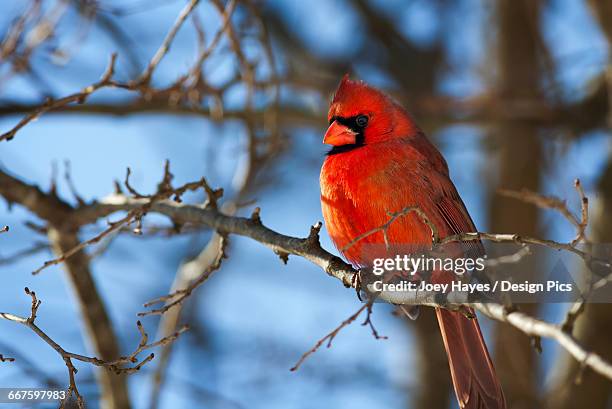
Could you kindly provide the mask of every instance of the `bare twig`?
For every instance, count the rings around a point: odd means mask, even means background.
[[[9,357],[3,356],[5,355],[0,354],[0,362],[14,362],[15,360],[15,358]]]
[[[153,72],[164,57],[168,52],[173,41],[177,33],[190,14],[200,1],[198,0],[190,0],[189,2],[182,10],[179,14],[174,24],[166,36],[160,47],[150,61],[148,65],[138,81],[141,84],[147,84],[150,80]]]
[[[579,197],[580,203],[580,220],[568,207],[566,201],[553,197],[549,197],[525,190],[519,192],[506,190],[501,190],[500,193],[506,196],[515,198],[525,202],[534,204],[541,208],[545,208],[556,210],[576,228],[576,235],[574,239],[563,246],[565,250],[571,251],[571,247],[577,250],[576,247],[580,242],[590,243],[585,233],[589,222],[589,202],[579,179],[575,179],[574,186]],[[575,322],[584,310],[587,294],[573,304],[568,310],[562,329],[570,334],[572,333]],[[590,269],[589,263],[592,261],[586,251],[578,253]],[[608,282],[607,278],[605,277],[589,289],[591,290]],[[607,265],[609,271],[610,264],[603,261],[603,265]]]
[[[331,332],[317,342],[310,350],[303,354],[299,360],[290,370],[295,372],[307,358],[314,353],[327,341],[327,348],[331,347],[332,343],[335,338],[343,328],[349,325],[356,320],[356,318],[366,309],[366,317],[361,326],[369,326],[373,337],[378,340],[386,340],[388,337],[380,335],[374,326],[371,318],[373,306],[373,301],[369,301],[363,305],[360,309],[344,321]]]
[[[578,230],[577,236],[572,242],[573,246],[577,244],[581,241],[589,242],[588,241],[585,235],[586,230],[588,226],[589,220],[589,202],[587,196],[586,196],[581,183],[579,179],[575,179],[574,185],[580,198],[581,208],[581,217],[580,221],[577,226]]]
[[[4,140],[11,140],[19,130],[46,112],[58,108],[68,105],[75,102],[81,104],[85,102],[92,93],[102,88],[116,85],[112,79],[114,73],[116,58],[116,54],[112,54],[109,64],[99,81],[89,86],[78,92],[56,100],[49,99],[42,105],[38,107],[32,112],[24,117],[15,127],[0,136],[0,142]]]
[[[51,249],[50,248],[49,244],[44,242],[36,242],[29,248],[23,249],[18,251],[13,254],[7,255],[9,256],[0,257],[0,265],[6,265],[11,264],[20,260],[25,257],[36,254],[43,251]]]
[[[210,277],[212,273],[220,268],[222,261],[226,256],[225,252],[227,244],[227,239],[222,234],[218,243],[219,247],[217,251],[217,255],[212,263],[206,267],[204,271],[186,287],[175,291],[172,293],[155,299],[145,303],[144,307],[148,308],[156,304],[165,303],[163,307],[158,308],[148,311],[139,313],[138,316],[156,315],[160,315],[166,312],[172,308],[182,303],[186,298],[190,296],[192,292],[202,284]]]
[[[362,324],[362,326],[369,326],[371,331],[374,338],[378,340],[385,340],[389,338],[386,336],[381,336],[378,332],[373,324],[371,317],[372,317],[373,304],[372,302],[368,302],[367,313],[365,321]]]
[[[33,271],[32,274],[36,275],[48,267],[62,263],[70,257],[81,251],[87,247],[98,242],[104,238],[112,234],[120,229],[125,225],[133,221],[140,212],[139,208],[129,211],[126,216],[115,222],[109,222],[109,227],[94,237],[85,241],[81,241],[79,244],[68,251],[53,259],[44,262],[43,265]]]
[[[74,379],[74,375],[77,371],[72,361],[75,360],[106,368],[118,374],[123,373],[132,373],[141,369],[143,365],[155,358],[153,354],[147,355],[144,359],[140,360],[137,356],[143,351],[173,342],[184,332],[189,328],[184,327],[175,333],[169,336],[152,343],[148,343],[148,336],[139,320],[136,324],[141,337],[140,341],[137,347],[130,355],[121,357],[112,361],[105,361],[95,357],[91,357],[67,351],[56,342],[44,331],[35,322],[41,302],[37,297],[34,291],[25,288],[25,293],[31,297],[31,305],[30,314],[27,318],[8,313],[4,313],[0,312],[0,318],[21,324],[29,328],[40,338],[57,352],[62,357],[69,371],[69,392],[75,394],[82,408],[82,399],[79,393]]]
[[[65,169],[64,176],[65,181],[71,193],[77,202],[81,206],[85,204],[84,199],[79,195],[72,179],[70,161],[66,160],[64,164]]]
[[[212,53],[216,49],[226,30],[237,4],[237,0],[230,0],[221,13],[221,26],[214,36],[208,47],[201,49],[190,75],[195,78],[199,78],[201,73],[201,67],[204,62]]]
[[[498,190],[499,193],[505,196],[517,199],[527,203],[533,204],[541,208],[555,210],[561,213],[563,217],[576,227],[577,231],[577,236],[570,243],[573,247],[583,240],[587,240],[585,236],[585,231],[588,225],[588,199],[585,194],[579,179],[575,179],[574,186],[579,196],[581,207],[581,216],[579,220],[568,207],[566,201],[560,199],[552,196],[546,196],[524,189],[520,191],[515,191],[503,189]]]
[[[40,361],[36,359],[36,354],[32,359],[25,354],[17,350],[13,347],[4,342],[0,341],[0,349],[6,350],[10,357],[14,359],[16,363],[16,368],[22,372],[24,376],[40,385],[55,389],[61,389],[61,383],[56,380],[55,376],[48,375],[46,369],[43,368]]]
[[[561,327],[563,331],[569,333],[567,334],[572,334],[575,323],[578,317],[584,312],[585,306],[585,302],[584,298],[572,304],[567,313],[566,317]]]
[[[208,206],[216,208],[218,200],[224,192],[220,189],[212,189],[203,177],[199,181],[187,183],[177,188],[172,187],[171,183],[173,176],[170,170],[168,161],[166,161],[162,181],[159,183],[157,192],[151,195],[143,195],[136,191],[129,183],[129,177],[131,173],[130,168],[127,168],[125,181],[125,185],[129,192],[139,199],[145,199],[145,202],[138,208],[131,209],[126,216],[115,222],[109,222],[109,227],[90,239],[81,242],[76,246],[56,257],[43,263],[43,265],[32,272],[34,275],[38,274],[43,270],[51,266],[59,264],[91,245],[97,243],[101,240],[118,232],[125,226],[136,221],[137,227],[132,231],[137,234],[142,234],[141,221],[143,216],[148,210],[154,202],[172,197],[176,202],[180,202],[183,194],[188,191],[194,191],[199,188],[203,188],[208,196]],[[83,202],[80,207],[86,207]]]
[[[501,256],[494,258],[487,258],[485,261],[485,266],[490,267],[495,267],[504,264],[515,264],[521,261],[525,257],[531,253],[531,248],[527,245],[522,245],[515,253],[508,255]]]
[[[432,244],[437,244],[440,240],[439,234],[437,228],[430,220],[426,214],[419,207],[413,206],[409,206],[397,212],[388,212],[389,220],[384,224],[359,235],[342,248],[341,251],[344,252],[353,246],[358,242],[378,232],[382,232],[385,245],[389,249],[388,230],[397,219],[414,212],[429,228],[432,234]]]
[[[347,326],[356,320],[363,311],[367,309],[369,304],[364,304],[353,314],[346,319],[337,327],[317,342],[312,349],[303,354],[296,364],[289,370],[296,371],[309,356],[314,353],[327,341],[327,348],[331,347],[332,343],[335,338],[343,328]]]

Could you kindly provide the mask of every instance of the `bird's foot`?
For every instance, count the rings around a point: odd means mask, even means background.
[[[363,302],[362,296],[361,298],[362,282],[361,274],[361,270],[360,268],[353,276],[351,280],[351,284],[354,289],[355,287],[356,294],[359,300]]]

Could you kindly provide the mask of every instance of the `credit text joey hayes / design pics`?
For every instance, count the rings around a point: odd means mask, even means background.
[[[370,283],[371,289],[376,292],[413,292],[417,291],[447,293],[450,291],[455,292],[463,292],[471,294],[505,292],[534,294],[548,292],[571,292],[575,290],[574,283],[556,280],[534,281],[525,280],[521,281],[509,279],[501,280],[492,280],[488,277],[485,282],[467,282],[463,279],[468,275],[481,273],[485,278],[488,274],[482,274],[486,268],[486,256],[475,258],[451,257],[436,257],[423,255],[415,256],[407,254],[400,255],[398,254],[393,257],[382,257],[374,258],[371,269],[372,274],[380,278]],[[432,271],[453,272],[458,278],[449,282],[432,282],[427,280]]]

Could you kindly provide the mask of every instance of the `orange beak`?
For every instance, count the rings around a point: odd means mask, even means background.
[[[338,146],[354,144],[356,143],[356,133],[347,127],[338,123],[339,122],[334,121],[329,127],[324,136],[323,143],[335,146]]]

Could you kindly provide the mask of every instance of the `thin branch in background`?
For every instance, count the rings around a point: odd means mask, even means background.
[[[115,222],[109,222],[109,227],[97,235],[85,241],[80,242],[79,244],[68,251],[53,259],[44,262],[43,265],[33,271],[32,274],[36,275],[48,267],[59,264],[91,245],[97,243],[104,238],[111,235],[115,232],[119,231],[123,226],[132,222],[143,211],[140,209],[133,209],[126,216]]]
[[[576,228],[576,236],[568,245],[574,248],[581,242],[589,243],[589,239],[586,235],[586,231],[589,223],[589,201],[585,193],[580,181],[577,177],[574,181],[574,187],[579,197],[580,203],[580,219],[568,208],[566,201],[555,197],[541,195],[537,193],[524,190],[520,191],[500,190],[499,193],[505,196],[515,198],[524,202],[533,204],[544,209],[552,209],[557,211]],[[584,311],[586,302],[590,292],[595,288],[602,286],[609,281],[605,277],[594,285],[590,285],[589,291],[584,295],[569,308],[562,326],[563,331],[572,334],[575,322]],[[589,264],[592,261],[587,257],[582,257],[587,266],[591,268]]]
[[[378,340],[385,340],[389,337],[380,335],[376,329],[372,321],[373,302],[368,302],[367,305],[367,312],[365,321],[362,323],[362,327],[368,325],[374,338]]]
[[[64,173],[64,179],[72,195],[80,206],[84,205],[85,203],[84,199],[79,194],[72,179],[71,172],[71,165],[69,160],[65,160],[64,163],[65,172]]]
[[[211,0],[212,4],[216,7],[218,12],[223,16],[228,15],[227,19],[224,18],[224,22],[223,27],[226,32],[233,50],[241,67],[242,71],[243,79],[250,89],[254,88],[253,86],[255,78],[252,65],[247,59],[242,48],[242,45],[229,17],[230,13],[233,9],[226,9],[221,0]]]
[[[36,222],[30,221],[26,221],[23,223],[26,228],[37,234],[44,235],[42,236],[47,236],[48,232],[48,227],[44,225],[35,223]]]
[[[168,52],[173,41],[177,33],[190,14],[198,4],[200,0],[190,0],[180,13],[177,19],[159,48],[150,61],[145,70],[137,81],[140,84],[147,84],[150,82],[153,72],[164,57]]]
[[[7,132],[0,136],[0,142],[12,140],[18,131],[31,122],[35,120],[43,114],[48,111],[74,103],[81,104],[85,102],[88,96],[99,89],[115,85],[112,79],[114,72],[117,55],[113,53],[109,64],[99,81],[85,88],[79,92],[75,93],[59,99],[53,99],[49,98],[44,104],[39,106],[32,112],[19,121],[17,125]]]
[[[131,172],[131,168],[128,166],[126,170],[126,175],[124,181],[124,185],[128,191],[133,197],[138,198],[143,198],[148,197],[150,196],[140,194],[135,188],[131,186],[130,181]]]
[[[362,312],[368,308],[368,304],[367,303],[362,306],[353,314],[346,319],[338,326],[333,330],[325,336],[319,340],[317,342],[309,351],[305,352],[297,362],[290,370],[292,371],[296,371],[308,357],[317,351],[323,344],[327,342],[327,348],[331,347],[332,343],[335,338],[343,328],[349,325],[353,322],[360,316]]]
[[[88,255],[89,260],[93,260],[100,257],[105,254],[115,240],[121,232],[125,231],[129,231],[130,233],[134,233],[133,229],[129,230],[126,226],[122,228],[105,237],[96,248],[91,251]]]
[[[575,245],[581,241],[588,242],[586,235],[586,230],[588,226],[589,220],[589,202],[588,198],[585,193],[581,183],[577,177],[574,182],[575,189],[576,189],[580,199],[581,207],[581,218],[579,223],[577,227],[578,229],[578,233],[576,237],[571,243]]]
[[[9,357],[3,356],[5,355],[0,354],[0,362],[14,362],[15,360],[15,358]]]
[[[45,242],[36,242],[29,248],[23,249],[18,251],[13,254],[6,256],[0,258],[0,265],[8,265],[16,262],[21,260],[26,257],[37,254],[41,252],[50,250],[49,244]]]
[[[43,386],[55,389],[59,389],[62,387],[60,382],[56,380],[56,378],[51,376],[46,373],[46,370],[41,367],[41,362],[37,361],[38,356],[36,351],[33,352],[33,360],[25,354],[20,352],[13,347],[4,342],[0,341],[0,349],[5,350],[11,357],[15,359],[15,366],[22,372],[24,376],[31,380],[35,380],[37,384]]]
[[[557,250],[563,250],[574,254],[581,258],[588,267],[595,263],[602,269],[608,271],[602,274],[607,277],[612,269],[612,262],[605,259],[594,257],[591,253],[579,249],[570,242],[566,243],[560,242],[554,240],[544,239],[516,234],[499,234],[480,232],[468,232],[446,237],[440,241],[439,245],[445,245],[451,242],[464,242],[485,240],[500,243],[512,243],[526,245],[532,244]],[[601,269],[591,270],[601,275]]]
[[[48,267],[59,264],[91,245],[99,242],[103,239],[111,236],[118,232],[125,226],[130,224],[135,221],[137,225],[133,232],[136,234],[142,234],[142,217],[155,202],[173,197],[173,200],[180,203],[182,195],[189,191],[194,191],[200,188],[204,189],[208,196],[207,206],[217,209],[217,201],[221,196],[223,192],[221,189],[212,189],[203,177],[199,181],[187,183],[179,187],[174,188],[171,183],[173,176],[170,170],[169,161],[166,161],[162,180],[158,185],[158,191],[151,195],[143,195],[139,193],[129,184],[130,168],[128,167],[126,172],[125,185],[129,192],[137,198],[147,200],[139,207],[128,211],[127,215],[115,222],[108,222],[109,227],[90,239],[80,242],[79,244],[55,258],[44,262],[42,266],[33,271],[32,274],[36,275]],[[84,203],[79,207],[86,208]]]
[[[74,375],[77,371],[73,365],[71,360],[71,356],[58,344],[54,341],[43,331],[35,324],[38,309],[41,305],[41,301],[37,299],[35,292],[30,290],[26,287],[24,292],[31,297],[31,309],[29,317],[22,317],[7,313],[0,312],[0,318],[22,324],[29,328],[33,331],[49,345],[59,353],[65,363],[69,373],[69,384],[67,397],[64,402],[68,401],[73,395],[76,397],[79,409],[84,409],[84,402],[79,392],[74,379]]]
[[[57,1],[53,7],[43,8],[41,0],[30,1],[30,6],[11,26],[0,47],[0,65],[6,62],[10,63],[10,68],[0,80],[0,84],[8,83],[8,79],[19,73],[26,73],[38,86],[43,82],[36,73],[31,60],[36,50],[42,48],[41,45],[49,43],[55,36],[58,25],[68,10],[68,0]]]
[[[568,207],[566,201],[560,199],[552,196],[546,196],[524,189],[520,191],[514,191],[500,188],[497,192],[504,196],[514,198],[524,202],[533,204],[540,208],[547,209],[552,209],[561,213],[565,219],[569,221],[577,230],[577,235],[570,243],[574,246],[583,240],[588,242],[585,233],[588,223],[588,199],[585,194],[579,179],[575,179],[574,186],[579,196],[581,209],[581,215],[580,220]]]
[[[374,326],[371,318],[373,306],[373,302],[367,302],[352,315],[345,320],[337,327],[325,336],[319,340],[317,342],[312,348],[303,354],[295,365],[289,371],[296,371],[310,355],[314,354],[325,342],[327,342],[326,347],[330,349],[333,341],[343,328],[351,324],[361,315],[364,310],[366,311],[366,317],[364,321],[361,325],[364,326],[369,326],[373,337],[377,340],[386,340],[388,337],[380,335]]]
[[[171,43],[174,39],[179,29],[194,8],[198,4],[199,0],[192,0],[182,11],[162,44],[139,79],[124,84],[113,80],[117,55],[112,54],[110,63],[106,70],[99,81],[85,88],[81,91],[62,98],[56,99],[48,98],[46,102],[38,106],[31,112],[19,121],[17,125],[7,132],[0,136],[0,142],[6,140],[11,140],[19,130],[45,113],[49,111],[64,107],[76,102],[78,104],[83,104],[91,94],[100,89],[110,87],[121,88],[126,90],[139,91],[145,93],[150,96],[155,93],[152,89],[146,89],[150,81],[153,72],[161,60],[169,50]]]
[[[29,328],[39,337],[56,351],[64,361],[69,373],[69,378],[68,399],[74,394],[80,408],[84,407],[84,403],[76,384],[74,375],[78,372],[72,361],[75,360],[106,368],[118,374],[130,374],[139,371],[143,366],[154,358],[154,354],[151,353],[141,360],[138,357],[142,352],[159,346],[166,345],[173,342],[183,333],[189,328],[186,326],[180,328],[177,332],[159,340],[151,343],[148,342],[148,336],[139,320],[137,323],[137,327],[140,334],[140,342],[134,351],[129,356],[123,356],[111,361],[105,361],[95,357],[91,357],[67,351],[56,342],[44,331],[36,325],[36,321],[38,310],[42,301],[38,299],[35,292],[25,288],[25,293],[31,297],[31,303],[30,314],[27,318],[8,313],[0,312],[0,318],[21,324]]]
[[[115,371],[117,374],[124,373],[130,374],[139,371],[146,363],[151,361],[154,357],[153,353],[150,354],[144,359],[139,362],[138,355],[143,351],[160,346],[167,345],[173,342],[183,333],[190,328],[186,325],[180,328],[174,333],[170,335],[152,343],[148,343],[148,335],[145,331],[141,322],[137,320],[137,328],[141,337],[140,341],[136,349],[128,356],[121,357],[114,361],[103,363],[103,366],[107,367],[111,370]],[[132,367],[121,367],[127,363],[137,364]]]
[[[585,300],[582,296],[581,299],[573,304],[568,310],[566,314],[566,317],[564,321],[561,326],[562,330],[567,333],[571,335],[573,333],[573,329],[576,321],[580,315],[584,312],[585,308]]]
[[[487,258],[484,263],[486,267],[496,267],[505,264],[515,264],[521,261],[522,259],[531,254],[531,248],[527,245],[523,244],[515,253],[508,255],[501,256],[493,258]]]
[[[35,19],[40,12],[41,0],[31,2],[29,6],[11,25],[7,31],[0,45],[0,62],[6,61],[8,57],[15,53],[19,44],[19,41],[23,36],[27,20],[31,19]]]
[[[137,314],[140,316],[155,315],[159,315],[163,314],[172,308],[180,304],[191,295],[193,291],[205,282],[210,277],[212,273],[220,268],[223,260],[226,256],[227,238],[221,234],[218,244],[219,246],[217,254],[213,262],[207,266],[205,270],[186,287],[178,290],[170,294],[152,300],[144,304],[144,308],[148,308],[159,303],[164,303],[166,304],[162,307],[143,312]]]
[[[194,78],[199,78],[201,75],[201,67],[204,62],[212,53],[217,47],[226,30],[237,4],[237,0],[229,0],[221,15],[221,25],[219,30],[215,34],[208,47],[203,48],[201,43],[200,47],[200,51],[193,68],[189,74]],[[204,39],[200,34],[200,42]],[[196,31],[200,32],[197,28]],[[196,18],[194,21],[198,21]]]

